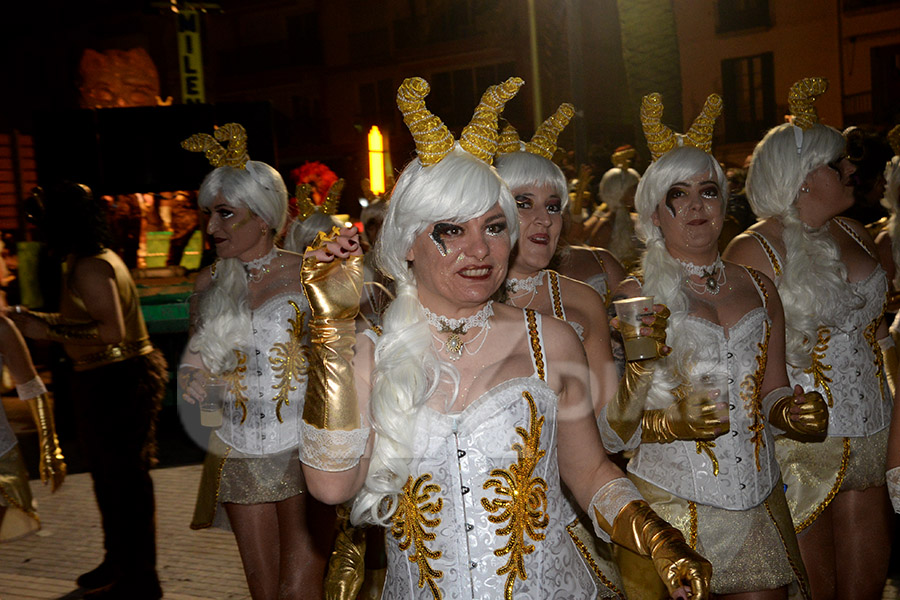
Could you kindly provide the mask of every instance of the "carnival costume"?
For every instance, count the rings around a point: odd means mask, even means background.
[[[628,362],[618,396],[603,409],[600,420],[602,437],[609,452],[634,451],[627,468],[631,479],[656,512],[682,531],[691,546],[710,560],[713,566],[712,593],[725,594],[777,588],[796,581],[803,596],[809,598],[805,572],[781,484],[770,415],[774,406],[782,407],[792,391],[782,387],[762,396],[761,389],[766,370],[771,321],[768,312],[768,294],[759,273],[745,269],[759,296],[759,303],[726,328],[689,313],[682,316],[692,335],[688,372],[675,373],[670,359]],[[660,123],[662,104],[658,93],[643,98],[642,121],[654,161],[678,145],[692,146],[708,153],[714,121],[721,110],[721,99],[712,95],[691,130],[681,139]],[[707,377],[725,378],[730,428],[724,434],[696,416],[689,418],[691,399],[707,393],[693,390],[692,383]],[[650,598],[658,584],[653,586],[646,561],[620,551],[617,558],[628,593]],[[710,269],[707,284],[695,290],[698,294],[718,294],[725,267],[719,259]],[[656,322],[653,335],[661,345],[667,337],[662,323]],[[694,265],[682,263],[683,281],[689,284]]]
[[[235,259],[219,259],[210,267],[211,285],[200,294],[197,332],[189,343],[179,371],[180,384],[186,391],[195,382],[201,390],[211,381],[219,380],[225,383],[222,424],[211,433],[191,528],[198,529],[214,526],[230,529],[230,523],[221,503],[252,504],[278,502],[306,491],[298,457],[298,429],[306,392],[309,342],[308,303],[300,283],[300,273],[284,266],[285,253],[274,247],[265,256],[246,263]],[[246,341],[233,348],[233,361],[220,370],[201,361],[197,340],[214,315],[203,314],[203,298],[216,291],[224,262],[239,263],[242,274],[249,283],[265,280],[265,291],[253,300],[256,306],[243,306],[250,314]],[[187,150],[206,152],[214,168],[246,169],[246,134],[240,125],[231,123],[216,130],[216,137],[198,134],[182,143]],[[217,141],[229,142],[226,149]]]
[[[556,454],[557,396],[544,382],[547,367],[542,349],[540,315],[523,310],[523,326],[529,327],[534,375],[511,379],[496,385],[460,413],[440,413],[426,404],[414,414],[410,476],[398,494],[385,496],[384,509],[392,524],[386,540],[389,564],[384,598],[467,598],[496,596],[503,587],[505,598],[589,598],[596,594],[591,576],[564,528],[574,517],[562,495]],[[340,471],[356,466],[365,448],[370,431],[361,424],[351,363],[355,339],[353,319],[357,314],[361,281],[361,256],[321,263],[312,257],[304,260],[303,281],[313,314],[310,382],[301,431],[301,460],[319,470]],[[705,597],[706,563],[687,549],[677,533],[652,513],[624,477],[609,481],[597,491],[590,505],[596,531],[645,555],[651,555],[673,589],[690,572],[697,596]],[[398,103],[417,143],[419,159],[425,168],[442,160],[457,145],[447,129],[423,104],[430,87],[423,79],[407,79],[398,92]],[[497,113],[523,82],[512,79],[487,90],[472,122],[464,131],[458,146],[489,164],[495,150]],[[450,334],[445,346],[452,356],[453,321],[444,324]],[[489,318],[490,302],[471,319]],[[380,338],[375,350],[377,356],[385,337]]]
[[[29,484],[29,475],[22,457],[15,434],[8,421],[5,411],[0,407],[0,508],[5,509],[0,520],[0,542],[11,541],[40,529],[40,522]],[[53,480],[54,492],[57,485],[54,475],[65,477],[66,468],[56,435],[52,403],[48,397],[46,388],[38,376],[30,381],[16,386],[17,396],[29,405],[37,427],[40,450],[40,476],[43,481]]]
[[[840,490],[860,490],[885,484],[884,469],[888,432],[893,404],[891,391],[884,370],[881,345],[875,339],[875,330],[883,318],[887,291],[887,278],[881,266],[877,265],[865,279],[850,283],[850,296],[841,303],[847,312],[834,316],[835,327],[820,327],[811,365],[808,369],[789,368],[791,384],[799,384],[806,390],[817,390],[827,400],[829,408],[828,438],[821,444],[810,445],[785,438],[778,438],[776,447],[786,486],[785,491],[798,533],[810,525]],[[780,282],[784,260],[761,233],[749,232],[764,248],[776,277],[776,285]],[[840,217],[834,221],[869,254],[869,250]],[[857,307],[860,298],[865,304]]]

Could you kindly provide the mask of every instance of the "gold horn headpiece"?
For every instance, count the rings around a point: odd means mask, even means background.
[[[343,179],[338,179],[329,189],[324,202],[321,206],[316,204],[310,197],[314,186],[309,183],[301,183],[296,186],[295,196],[297,200],[298,213],[296,219],[302,221],[308,218],[317,211],[327,215],[333,215],[337,213],[341,193],[345,183]]]
[[[892,148],[895,155],[900,155],[900,124],[893,127],[887,134],[887,139]]]
[[[245,128],[237,123],[228,123],[216,129],[213,135],[202,133],[195,134],[181,142],[182,147],[189,151],[196,152],[204,152],[211,165],[216,168],[224,166],[229,166],[235,168],[244,169],[249,159],[247,152],[247,136]]]
[[[631,167],[636,156],[636,150],[629,145],[618,147],[611,157],[611,161],[614,166],[624,171]]]
[[[464,128],[460,137],[460,146],[465,150],[488,164],[492,164],[493,159],[498,147],[498,135],[497,131],[499,115],[508,101],[514,97],[524,82],[521,78],[512,77],[503,83],[489,87],[483,95],[479,104],[476,108],[471,122]]]
[[[426,109],[424,99],[430,91],[430,85],[422,78],[416,77],[407,79],[401,84],[397,94],[397,104],[414,139],[420,162],[426,167],[440,162],[451,151],[455,140],[442,121]],[[503,83],[492,86],[484,93],[471,121],[464,129],[461,135],[460,146],[465,150],[490,165],[498,143],[497,124],[499,116],[507,101],[513,97],[524,82],[518,78],[511,78]]]
[[[549,116],[534,133],[531,137],[531,141],[525,144],[525,150],[532,153],[550,160],[556,150],[556,140],[575,115],[575,107],[566,102],[556,108],[556,112]]]
[[[811,77],[795,82],[791,87],[789,93],[789,105],[790,115],[786,119],[795,127],[793,128],[798,155],[802,152],[803,132],[810,128],[818,122],[818,116],[814,104],[817,98],[827,90],[828,81],[820,77]]]
[[[712,137],[715,120],[722,113],[722,98],[716,94],[711,94],[707,99],[700,113],[686,134],[677,134],[661,122],[663,107],[661,95],[656,92],[643,97],[640,116],[644,133],[654,162],[667,152],[678,146],[692,146],[702,150],[707,153],[711,152]]]

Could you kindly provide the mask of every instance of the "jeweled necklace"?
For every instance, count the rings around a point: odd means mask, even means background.
[[[278,255],[278,250],[274,245],[268,253],[261,257],[243,263],[244,268],[250,280],[257,282],[261,280],[264,275],[270,272],[269,265]]]
[[[726,282],[725,266],[720,256],[717,254],[716,260],[710,265],[699,265],[679,259],[676,259],[686,273],[705,279],[702,284],[695,282],[689,277],[686,278],[687,283],[693,290],[699,294],[709,293],[711,295],[717,295],[722,287]]]
[[[537,288],[542,285],[545,271],[541,270],[535,275],[524,279],[508,278],[505,283],[505,287],[510,301],[518,299],[530,294],[531,296],[528,302],[523,308],[528,308],[536,296]]]
[[[483,346],[490,328],[489,320],[493,315],[492,305],[493,301],[488,301],[485,306],[474,315],[460,319],[452,319],[438,315],[423,306],[424,313],[429,324],[438,329],[439,333],[450,334],[446,342],[434,335],[435,339],[441,342],[451,360],[455,361],[461,359],[463,348],[470,355],[476,354]],[[461,338],[472,328],[480,328],[483,330],[474,338],[464,343]],[[481,342],[473,352],[465,347],[478,339],[482,337]]]

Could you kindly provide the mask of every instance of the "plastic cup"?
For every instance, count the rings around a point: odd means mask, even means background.
[[[691,383],[694,393],[703,393],[709,398],[711,402],[720,403],[725,403],[726,407],[729,405],[729,378],[727,373],[715,371],[702,374],[691,378]],[[730,421],[726,412],[724,424]]]
[[[631,361],[645,360],[658,357],[657,343],[654,338],[647,336],[641,336],[639,333],[643,323],[640,319],[645,315],[650,315],[654,314],[653,308],[654,298],[649,295],[621,300],[613,301],[619,322],[619,327],[623,338],[626,360]]]
[[[220,427],[223,423],[223,408],[227,387],[226,382],[219,380],[211,380],[204,386],[205,396],[199,403],[200,409],[200,421],[202,426],[207,427]]]

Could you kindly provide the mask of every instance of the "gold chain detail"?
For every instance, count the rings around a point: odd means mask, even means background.
[[[555,271],[549,270],[547,272],[549,277],[551,293],[552,297],[554,314],[555,317],[564,320],[565,316],[564,310],[561,301],[560,289],[559,284],[558,275]]]
[[[496,571],[498,575],[507,575],[504,596],[505,600],[512,600],[514,585],[516,578],[527,579],[523,558],[535,551],[535,545],[526,543],[526,534],[532,541],[543,541],[546,534],[540,531],[549,525],[547,510],[547,482],[542,478],[533,476],[533,472],[546,451],[540,448],[541,431],[545,420],[544,416],[538,417],[535,401],[529,392],[523,390],[522,395],[528,402],[530,414],[528,431],[521,427],[515,428],[523,443],[514,443],[511,448],[517,452],[518,462],[506,469],[493,469],[490,474],[493,478],[486,480],[482,487],[486,490],[492,487],[498,497],[489,501],[486,497],[481,500],[483,508],[489,512],[488,520],[494,524],[509,523],[495,531],[498,536],[510,536],[505,546],[493,552],[498,557],[509,555],[507,563]]]
[[[535,311],[531,309],[526,309],[526,314],[531,345],[534,358],[539,378],[543,381],[545,380],[545,370],[542,351],[537,329]]]
[[[823,389],[828,400],[828,406],[833,408],[834,400],[829,384],[834,381],[824,373],[833,369],[832,366],[822,362],[826,357],[831,334],[829,329],[825,327],[820,327],[818,331],[818,336],[817,343],[813,350],[811,366],[804,371],[805,372],[813,375],[815,385]]]
[[[698,542],[698,515],[696,502],[692,501],[688,501],[688,506],[690,522],[689,525],[689,536],[688,543],[692,549],[696,550]]]
[[[848,437],[843,437],[843,450],[840,467],[834,484],[831,489],[822,502],[807,518],[799,524],[795,526],[795,533],[798,534],[814,522],[817,517],[824,511],[836,495],[839,492],[849,464],[850,448],[850,441]]]
[[[292,385],[292,381],[299,381],[307,372],[309,362],[309,348],[302,343],[302,338],[305,333],[304,313],[292,299],[289,303],[295,312],[295,319],[287,319],[290,326],[287,330],[289,336],[288,341],[276,343],[269,352],[274,355],[268,358],[274,373],[280,379],[271,387],[278,391],[273,400],[276,404],[276,415],[279,423],[284,423],[280,412],[282,404],[290,405],[289,392],[296,391],[298,386]]]
[[[248,400],[244,393],[247,389],[243,382],[243,379],[246,372],[246,364],[247,360],[246,355],[242,351],[235,350],[237,361],[237,365],[233,370],[223,374],[221,378],[227,383],[235,398],[235,407],[241,409],[242,413],[240,424],[243,424],[247,416],[247,406]]]
[[[619,600],[628,600],[623,592],[616,587],[614,583],[607,578],[582,540],[578,537],[574,531],[574,527],[578,524],[577,520],[566,526],[566,529],[579,552],[587,563],[600,583],[607,587],[610,591],[614,592]]]
[[[432,499],[432,494],[440,493],[440,486],[433,483],[427,483],[432,477],[426,472],[414,482],[410,475],[398,499],[399,505],[392,519],[391,533],[399,542],[399,549],[406,552],[412,545],[415,551],[407,557],[409,561],[417,563],[419,569],[418,588],[424,588],[426,584],[435,600],[442,599],[442,594],[434,580],[443,578],[443,571],[433,569],[428,561],[440,558],[443,553],[439,550],[430,550],[425,543],[435,540],[435,533],[424,529],[440,526],[440,516],[431,518],[426,515],[436,515],[440,513],[443,503],[442,498]]]

